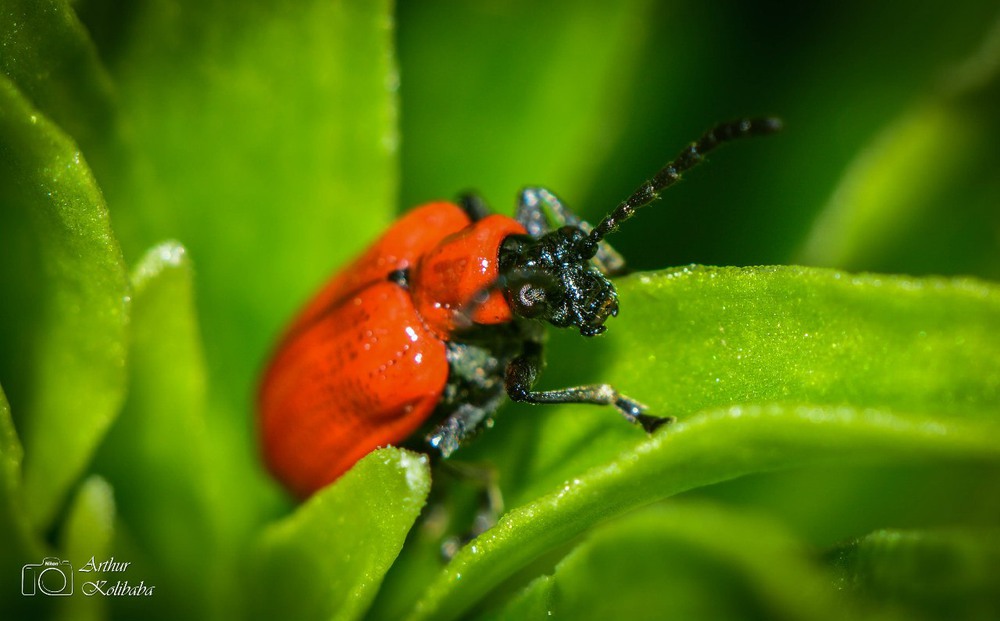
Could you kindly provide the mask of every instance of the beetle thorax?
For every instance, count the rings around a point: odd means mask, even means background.
[[[417,309],[427,325],[444,340],[449,340],[454,332],[470,322],[487,325],[508,322],[513,318],[511,311],[501,292],[495,289],[498,278],[498,265],[499,249],[504,239],[510,236],[524,233],[524,228],[513,219],[497,215],[491,215],[446,238],[435,248],[423,256],[413,271],[410,289]],[[487,297],[483,300],[475,299],[483,294]]]

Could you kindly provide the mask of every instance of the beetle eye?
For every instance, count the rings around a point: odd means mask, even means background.
[[[522,316],[529,317],[537,316],[545,308],[547,299],[547,293],[545,289],[525,282],[517,291],[517,305]]]

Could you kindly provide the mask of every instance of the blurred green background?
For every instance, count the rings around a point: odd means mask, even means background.
[[[992,2],[792,5],[778,2],[417,2],[305,0],[294,2],[0,0],[0,531],[0,615],[4,618],[536,618],[995,618],[1000,615],[1000,427],[1000,148],[1000,10]],[[651,440],[595,408],[502,408],[495,427],[461,457],[495,464],[510,515],[446,567],[437,555],[443,536],[465,531],[476,492],[437,475],[431,495],[426,464],[407,453],[387,449],[297,509],[258,464],[253,416],[255,381],[283,324],[323,281],[409,206],[477,189],[498,212],[510,214],[519,188],[543,184],[594,222],[684,146],[718,121],[767,113],[783,118],[784,133],[724,148],[615,235],[613,243],[639,272],[686,265],[804,265],[802,270],[689,270],[630,277],[621,283],[622,311],[602,340],[554,333],[542,388],[610,380],[681,423]],[[26,597],[18,589],[21,567],[53,555],[81,565],[110,556],[133,563],[122,579],[157,586],[150,597]],[[857,278],[817,268],[886,274]]]

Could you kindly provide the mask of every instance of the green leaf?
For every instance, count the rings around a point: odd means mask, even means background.
[[[816,223],[799,256],[800,261],[809,264],[858,269],[869,266],[872,256],[884,251],[885,240],[898,232],[902,224],[922,217],[921,209],[935,192],[947,191],[956,172],[967,166],[974,153],[969,144],[974,137],[958,115],[938,105],[926,105],[898,120],[863,150],[849,168]],[[948,158],[935,157],[942,152],[958,154]]]
[[[199,266],[197,291],[208,366],[213,378],[210,399],[226,408],[219,442],[249,443],[242,419],[262,358],[291,314],[334,268],[356,253],[388,222],[394,212],[396,185],[396,73],[391,52],[391,14],[389,0],[332,2],[317,0],[297,3],[293,9],[280,2],[252,3],[235,10],[226,2],[148,0],[128,12],[112,11],[96,40],[117,85],[122,117],[128,122],[130,141],[114,156],[118,174],[101,178],[127,258],[135,258],[163,238],[181,239]],[[234,448],[234,459],[245,461],[246,450]]]
[[[34,527],[42,531],[50,525],[67,491],[81,473],[123,400],[127,290],[120,249],[110,227],[104,200],[76,145],[29,103],[6,78],[0,76],[0,194],[0,290],[17,304],[5,304],[0,312],[0,341],[6,351],[15,353],[0,360],[0,373],[24,446],[24,507]]]
[[[995,619],[1000,611],[997,595],[1000,591],[1000,534],[995,530],[953,529],[926,531],[884,530],[878,531],[837,549],[832,554],[834,566],[838,573],[838,585],[846,592],[875,604],[899,610],[901,619]]]
[[[56,124],[77,143],[91,164],[105,164],[106,151],[111,142],[108,137],[118,135],[114,88],[109,75],[101,64],[89,35],[66,0],[1,0],[0,5],[4,19],[0,21],[0,71],[8,76],[18,87],[30,103]],[[97,169],[96,176],[100,180],[104,171]]]
[[[0,566],[14,568],[29,563],[37,563],[44,555],[44,549],[39,539],[32,529],[23,508],[21,481],[21,464],[23,452],[11,419],[9,406],[1,387],[0,390],[0,535],[5,543],[0,548]],[[8,588],[0,590],[0,610],[11,611],[16,607],[29,606],[15,589]]]
[[[176,242],[167,242],[152,248],[133,270],[129,392],[127,401],[98,455],[95,468],[104,474],[116,490],[121,523],[128,529],[131,542],[155,571],[155,579],[161,593],[184,592],[185,598],[175,601],[169,615],[195,618],[232,608],[227,593],[219,584],[233,574],[232,551],[225,552],[218,515],[222,514],[220,484],[205,421],[206,373],[194,305],[192,267],[185,248]],[[192,559],[201,559],[198,572],[191,569]]]
[[[844,464],[877,457],[890,463],[944,457],[998,459],[996,407],[1000,397],[1000,290],[975,280],[910,279],[881,276],[853,276],[828,270],[797,268],[691,268],[669,272],[637,275],[620,283],[622,314],[607,333],[604,358],[615,362],[600,375],[628,394],[649,402],[654,413],[679,415],[681,422],[647,441],[608,411],[575,407],[513,421],[505,433],[500,422],[472,454],[496,456],[505,493],[517,509],[454,559],[424,596],[415,618],[453,617],[540,554],[568,541],[595,523],[633,507],[689,489],[748,474],[832,462]],[[518,424],[534,430],[512,437]],[[519,446],[516,456],[502,450],[501,446]]]
[[[92,558],[98,565],[110,556],[115,527],[115,504],[113,491],[106,481],[97,476],[90,476],[82,483],[68,511],[61,535],[62,544],[61,557],[71,561],[74,573],[73,596],[57,600],[56,618],[82,621],[108,618],[109,599],[99,595],[93,597],[93,591],[83,583],[107,579],[113,585],[115,576],[99,572],[80,572]]]
[[[556,340],[549,354],[553,372],[542,375],[539,387],[550,388],[605,381],[649,406],[652,414],[685,417],[702,410],[734,405],[778,403],[884,409],[896,413],[956,417],[994,417],[1000,398],[1000,288],[974,279],[922,279],[876,275],[855,275],[823,269],[794,267],[716,268],[696,266],[634,276],[618,281],[621,315],[609,321],[607,334],[587,342],[572,335]],[[582,406],[559,408],[513,408],[499,414],[495,428],[470,449],[469,457],[499,458],[505,495],[513,506],[555,488],[587,468],[605,462],[642,439],[641,431],[622,423],[612,410]],[[506,453],[503,446],[520,446],[516,456]],[[559,361],[589,361],[572,367]]]
[[[14,503],[20,486],[21,472],[21,464],[23,457],[23,451],[11,418],[9,405],[0,386],[0,482],[4,507],[9,507]]]
[[[813,560],[804,545],[771,520],[759,515],[740,513],[709,504],[675,503],[653,507],[597,528],[556,565],[552,574],[540,576],[489,618],[506,619],[656,618],[665,619],[825,619],[858,618],[856,610],[848,615],[848,604],[835,596],[834,582],[826,570]]]
[[[249,593],[255,600],[254,612],[261,619],[287,618],[302,619],[356,619],[363,615],[377,592],[386,571],[396,558],[410,528],[422,509],[430,488],[430,474],[426,458],[397,448],[385,448],[368,455],[334,484],[320,491],[290,516],[265,530],[253,551],[255,580]]]
[[[276,503],[274,485],[264,477],[253,450],[255,425],[248,423],[258,375],[284,324],[333,270],[362,249],[393,217],[397,184],[396,71],[392,54],[392,15],[390,2],[309,0],[290,7],[280,2],[257,2],[238,7],[219,2],[147,0],[126,9],[100,1],[81,5],[81,13],[115,82],[118,106],[129,140],[118,142],[102,170],[113,171],[101,179],[127,259],[135,260],[152,245],[166,238],[182,240],[199,268],[195,291],[209,377],[207,424],[217,453],[217,476],[223,481],[219,508],[226,547],[240,547]]]
[[[645,384],[660,387],[660,396],[651,398],[657,412],[681,414],[730,403],[790,402],[892,408],[898,411],[954,415],[994,415],[1000,391],[1000,286],[973,279],[917,278],[871,274],[856,275],[829,270],[794,267],[716,268],[695,266],[629,278],[621,284],[622,316],[609,328],[616,357],[621,360],[611,377],[629,392],[640,395]]]
[[[567,481],[560,489],[503,515],[498,525],[461,550],[435,580],[416,607],[411,619],[455,619],[498,585],[545,552],[569,542],[594,525],[642,505],[690,489],[754,473],[833,463],[883,463],[940,459],[1000,463],[1000,446],[995,441],[997,424],[956,420],[945,422],[929,417],[904,417],[873,409],[779,406],[765,407],[737,407],[705,413],[662,431],[613,460]]]
[[[996,239],[987,232],[1000,224],[995,206],[998,186],[992,179],[999,160],[995,146],[1000,136],[1000,124],[996,117],[996,100],[1000,87],[1000,21],[974,55],[947,71],[946,79],[932,96],[926,97],[883,128],[853,159],[812,228],[797,259],[810,264],[883,271],[978,273],[1000,276]]]

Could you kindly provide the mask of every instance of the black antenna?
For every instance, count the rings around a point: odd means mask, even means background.
[[[623,201],[594,228],[583,242],[580,250],[581,258],[590,258],[595,255],[600,241],[616,230],[621,223],[633,216],[638,209],[649,204],[658,198],[661,191],[669,187],[679,180],[683,173],[701,163],[706,155],[720,145],[745,137],[766,135],[779,131],[782,127],[781,119],[772,117],[748,118],[721,123],[702,135],[697,141],[692,143]]]

